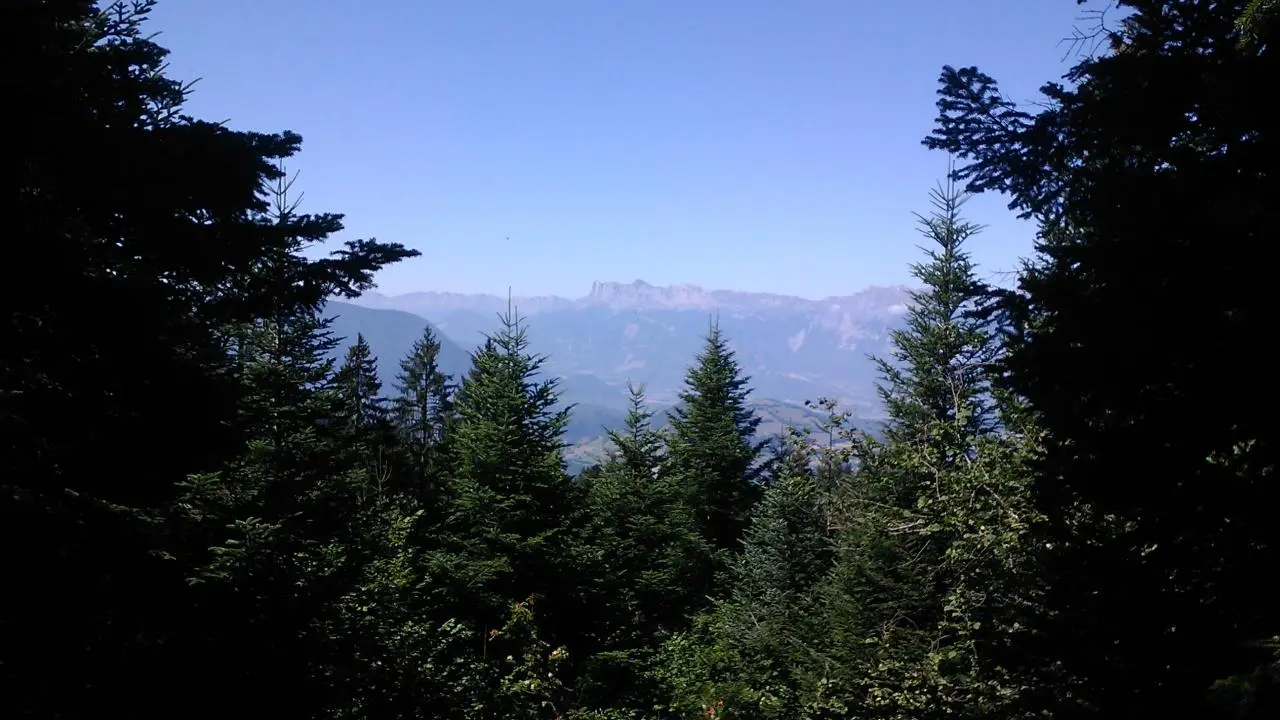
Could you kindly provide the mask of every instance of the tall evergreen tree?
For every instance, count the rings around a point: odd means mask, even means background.
[[[433,454],[440,449],[448,429],[453,422],[453,389],[450,376],[439,370],[438,359],[441,344],[434,330],[428,326],[414,344],[408,356],[402,359],[396,387],[398,394],[394,402],[394,413],[420,482],[424,479],[432,464]]]
[[[183,560],[192,563],[189,578],[201,602],[218,609],[203,629],[210,652],[238,650],[249,655],[233,666],[231,679],[262,708],[318,716],[343,703],[344,684],[331,681],[334,676],[348,676],[354,669],[345,639],[330,633],[342,597],[361,574],[357,514],[364,485],[352,486],[351,473],[365,471],[358,461],[368,454],[363,422],[375,423],[377,383],[367,345],[359,341],[334,384],[332,352],[335,345],[317,303],[293,305],[277,301],[267,317],[233,329],[235,368],[244,390],[238,424],[249,437],[244,453],[217,472],[193,475],[185,484],[180,506],[196,550]],[[273,207],[259,221],[283,233],[304,229],[325,233],[339,229],[336,219],[299,217],[288,195],[290,184],[282,172],[271,189]],[[282,286],[301,269],[295,258],[280,252],[262,262],[258,269],[267,285]]]
[[[662,436],[652,427],[653,412],[648,409],[644,385],[636,385],[628,382],[629,407],[622,430],[609,429],[606,433],[611,445],[610,457],[607,466],[624,469],[632,478],[648,480],[651,486],[658,478],[665,448]]]
[[[348,433],[356,434],[387,420],[386,400],[381,395],[381,382],[377,375],[376,367],[377,361],[362,334],[357,334],[356,340],[348,349],[342,365],[338,369],[333,379],[342,405],[341,417]]]
[[[977,279],[963,244],[979,229],[959,216],[964,195],[950,184],[933,192],[934,213],[919,217],[922,233],[933,246],[925,250],[927,261],[911,268],[924,289],[913,293],[905,329],[893,332],[894,362],[882,361],[881,395],[891,415],[882,441],[865,438],[854,446],[860,464],[855,479],[841,490],[844,517],[839,518],[841,557],[829,587],[832,621],[855,629],[864,636],[862,647],[843,659],[845,703],[891,717],[948,717],[1006,713],[1023,688],[997,662],[999,637],[1020,620],[1019,593],[1029,555],[1027,474],[1011,440],[999,435],[1000,417],[991,384],[998,339],[975,314],[987,292]],[[999,601],[983,602],[993,592],[1009,595]]]
[[[298,135],[239,132],[183,114],[188,88],[165,74],[165,51],[144,27],[153,2],[130,3],[24,2],[0,5],[0,22],[12,36],[2,52],[10,66],[28,68],[6,84],[6,96],[24,111],[14,114],[3,196],[12,239],[11,265],[22,268],[27,285],[58,290],[35,294],[13,283],[0,290],[7,326],[0,352],[0,499],[7,584],[27,590],[9,598],[0,627],[2,681],[10,714],[76,717],[90,713],[169,718],[174,708],[157,687],[202,700],[187,711],[223,717],[241,696],[234,681],[214,687],[236,664],[207,645],[213,609],[185,583],[192,540],[172,512],[183,476],[217,469],[241,451],[245,437],[237,420],[245,404],[227,332],[269,316],[272,305],[297,307],[334,293],[350,296],[370,286],[373,271],[411,253],[398,246],[358,240],[326,258],[296,256],[291,238],[322,241],[333,224],[297,221],[286,231],[260,219],[266,207],[260,184],[278,175],[273,162],[298,152]],[[267,286],[259,269],[283,250],[292,257],[294,284]]]
[[[497,622],[506,605],[532,595],[545,599],[544,616],[559,619],[555,596],[568,563],[569,529],[574,520],[577,492],[564,468],[562,435],[570,409],[560,407],[556,379],[537,379],[545,359],[529,352],[527,329],[512,308],[501,317],[502,326],[472,356],[473,366],[456,394],[457,420],[450,466],[450,509],[446,527],[475,576],[465,582],[471,597],[463,599],[476,622]],[[547,640],[558,643],[562,640],[552,631]]]
[[[330,655],[308,627],[326,612],[325,601],[334,599],[320,589],[327,572],[318,561],[321,547],[345,522],[326,510],[340,506],[338,444],[320,426],[339,408],[325,385],[333,361],[326,358],[334,343],[322,333],[323,321],[310,313],[248,325],[240,334],[236,353],[247,392],[239,423],[253,435],[242,455],[214,473],[192,475],[181,487],[185,490],[180,506],[196,551],[185,557],[196,597],[210,612],[202,621],[207,653],[228,655],[235,646],[247,657],[226,670],[233,675],[221,678],[263,706],[285,710],[289,696],[301,693],[316,705],[294,705],[295,712],[316,713],[330,697],[317,682]]]
[[[756,437],[760,421],[748,403],[750,378],[744,375],[717,322],[713,321],[702,350],[687,373],[679,404],[670,414],[670,445],[666,470],[684,486],[687,500],[704,535],[712,547],[722,552],[736,551],[750,511],[760,496],[764,467],[761,462],[762,452],[768,441]]]
[[[764,494],[761,503],[752,514],[752,520],[743,540],[743,553],[736,563],[730,599],[736,609],[740,641],[749,642],[750,635],[777,629],[791,630],[802,623],[811,609],[809,592],[827,572],[831,558],[831,545],[826,535],[819,492],[810,466],[813,455],[807,435],[790,428],[784,442],[779,473]],[[781,643],[775,647],[775,651],[787,644]]]
[[[1045,543],[1050,608],[1037,622],[1039,644],[1023,643],[1028,664],[1052,659],[1042,686],[1054,688],[1062,671],[1080,682],[1041,701],[1059,717],[1194,714],[1200,717],[1230,716],[1240,708],[1217,706],[1207,691],[1219,678],[1248,676],[1274,660],[1264,641],[1280,633],[1265,569],[1276,567],[1280,540],[1272,514],[1280,496],[1273,474],[1277,456],[1273,416],[1280,399],[1269,346],[1275,302],[1270,290],[1269,242],[1280,152],[1272,112],[1259,94],[1277,82],[1275,4],[1265,0],[1204,3],[1122,0],[1125,22],[1099,32],[1112,41],[1109,51],[1081,61],[1066,75],[1070,85],[1046,84],[1044,105],[1030,113],[1004,97],[994,79],[974,68],[943,68],[937,129],[925,142],[965,160],[955,175],[973,191],[999,190],[1019,213],[1042,224],[1035,255],[1002,305],[1012,323],[1008,372],[1010,389],[1027,400],[1048,437],[1033,489],[1052,533]]]
[[[579,556],[591,558],[584,566],[586,592],[599,629],[593,629],[595,652],[587,661],[583,676],[576,686],[583,701],[592,707],[647,709],[659,691],[649,677],[654,651],[667,636],[686,627],[691,609],[701,603],[692,593],[693,581],[705,574],[710,555],[677,485],[662,473],[664,446],[661,434],[652,427],[653,412],[647,407],[643,386],[628,385],[631,403],[622,430],[609,430],[610,456],[593,475],[585,479],[584,550]]]
[[[984,322],[974,314],[986,297],[985,288],[975,276],[975,266],[963,246],[982,228],[963,219],[960,213],[966,198],[951,182],[931,192],[932,214],[917,215],[921,233],[931,243],[923,249],[927,262],[911,264],[912,275],[924,285],[924,291],[911,291],[905,326],[890,333],[893,348],[891,359],[877,358],[882,380],[876,387],[892,420],[884,432],[889,443],[928,444],[939,452],[941,461],[950,465],[959,459],[950,452],[968,453],[968,440],[991,431],[996,417],[989,379],[998,348]]]
[[[777,476],[765,492],[743,540],[743,553],[735,564],[727,602],[719,609],[722,637],[734,647],[744,666],[743,679],[750,678],[752,703],[772,717],[796,717],[821,694],[824,668],[813,660],[828,635],[823,623],[821,586],[830,571],[834,556],[834,545],[828,532],[822,494],[813,468],[814,454],[808,433],[790,429],[783,441]]]
[[[348,349],[343,362],[330,380],[337,405],[336,420],[344,453],[352,463],[349,481],[362,502],[393,490],[388,486],[394,483],[403,487],[400,480],[407,470],[403,449],[398,441],[386,399],[381,394],[381,382],[377,374],[377,360],[361,333]]]

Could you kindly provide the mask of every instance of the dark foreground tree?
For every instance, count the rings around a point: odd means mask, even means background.
[[[0,23],[12,37],[1,52],[8,66],[25,68],[6,83],[6,97],[15,109],[6,152],[2,208],[9,224],[9,267],[20,268],[25,282],[0,289],[6,327],[0,349],[0,510],[6,587],[24,588],[6,597],[0,636],[5,707],[14,716],[172,717],[171,696],[198,698],[186,711],[215,713],[235,702],[235,684],[213,688],[203,669],[236,661],[207,654],[201,610],[186,583],[188,540],[169,515],[187,474],[217,470],[242,449],[247,429],[236,422],[246,393],[230,346],[238,328],[285,310],[303,310],[333,293],[351,296],[370,286],[373,270],[410,254],[398,246],[356,240],[329,257],[311,261],[298,253],[341,226],[338,216],[298,217],[285,228],[270,221],[261,185],[279,176],[275,162],[298,152],[298,135],[237,132],[181,114],[186,88],[163,74],[165,52],[142,27],[151,2],[105,5],[74,2],[6,2],[0,9]]]
[[[1280,81],[1274,2],[1117,2],[1129,15],[1120,26],[1106,29],[1111,51],[1080,61],[1066,76],[1071,85],[1045,85],[1046,106],[1034,114],[1016,108],[978,68],[943,69],[937,130],[926,142],[966,161],[955,174],[973,190],[1006,192],[1014,209],[1042,223],[1036,254],[1003,306],[1016,331],[1010,339],[1009,386],[1028,401],[1050,438],[1033,487],[1053,533],[1046,543],[1053,613],[1042,616],[1036,635],[1043,644],[1022,643],[1027,662],[1045,669],[1043,707],[1058,716],[1228,716],[1243,707],[1263,718],[1275,705],[1220,705],[1209,690],[1220,679],[1252,675],[1275,658],[1262,641],[1280,634],[1268,573],[1280,563],[1280,532],[1271,515],[1277,504],[1275,412],[1280,396],[1270,345],[1276,304],[1270,288],[1273,200],[1279,190],[1280,137],[1265,93]],[[1064,694],[1061,672],[1080,681]]]

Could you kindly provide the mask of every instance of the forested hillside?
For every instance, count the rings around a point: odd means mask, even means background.
[[[889,418],[874,438],[856,428],[839,402],[811,398],[823,423],[762,441],[749,375],[715,323],[689,358],[680,397],[656,418],[639,385],[601,463],[569,473],[564,433],[571,418],[520,314],[509,310],[464,362],[428,323],[399,357],[375,357],[365,337],[339,342],[330,304],[372,290],[377,271],[418,253],[396,242],[357,238],[318,252],[343,226],[341,214],[299,212],[290,163],[303,144],[295,132],[246,132],[183,113],[190,87],[169,78],[146,0],[99,5],[83,0],[20,0],[0,4],[8,64],[4,187],[11,279],[0,287],[5,323],[0,349],[0,498],[4,586],[0,620],[0,713],[6,718],[470,718],[1083,719],[1280,717],[1280,614],[1270,582],[1280,563],[1275,415],[1280,388],[1268,348],[1277,308],[1270,283],[1280,133],[1267,104],[1280,79],[1276,1],[1122,0],[1127,17],[1036,104],[1015,104],[977,67],[943,67],[930,146],[953,157],[954,172],[921,200],[919,259],[909,308],[878,368],[878,392]],[[995,191],[1038,227],[1036,247],[1010,290],[982,283],[968,251],[981,228],[964,218],[965,198]]]

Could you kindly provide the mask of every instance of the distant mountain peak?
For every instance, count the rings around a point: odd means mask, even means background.
[[[588,295],[575,299],[556,296],[516,297],[512,299],[522,315],[534,315],[555,311],[598,308],[632,311],[693,311],[706,312],[717,310],[740,313],[779,312],[808,312],[818,315],[824,324],[846,325],[852,316],[864,320],[872,317],[889,318],[901,315],[909,299],[909,288],[902,286],[871,286],[846,296],[828,297],[816,300],[782,294],[725,290],[708,290],[693,284],[657,286],[640,279],[629,282],[594,281]],[[465,310],[480,312],[486,315],[507,309],[508,298],[504,296],[427,291],[392,295],[367,292],[354,302],[367,307],[405,310],[435,320],[452,311]]]
[[[597,281],[593,283],[590,294],[576,302],[577,307],[608,307],[616,309],[707,309],[714,306],[714,300],[711,295],[698,286],[684,284],[661,287],[652,285],[642,280],[638,279],[630,283]]]
[[[663,290],[665,288],[651,284],[642,279],[636,279],[631,282],[627,283],[612,281],[602,281],[598,280],[593,282],[591,292],[585,297],[590,297],[602,293],[608,293],[622,291],[637,291],[642,292],[646,290]]]

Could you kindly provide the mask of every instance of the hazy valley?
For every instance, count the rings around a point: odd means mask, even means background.
[[[863,425],[874,426],[883,414],[874,392],[875,368],[868,355],[887,355],[890,331],[899,325],[909,297],[904,287],[871,287],[848,296],[812,300],[782,295],[704,289],[689,285],[658,287],[637,280],[632,283],[594,283],[591,292],[582,298],[516,297],[511,302],[526,319],[533,351],[547,355],[546,372],[561,377],[562,399],[577,406],[565,438],[575,466],[603,452],[602,428],[620,425],[627,402],[626,382],[643,383],[660,419],[677,400],[684,376],[714,319],[727,334],[754,389],[753,402],[762,419],[761,432],[775,435],[786,423],[811,424],[821,417],[802,403],[824,396],[838,398]],[[361,332],[379,358],[379,371],[388,392],[392,389],[399,362],[429,322],[442,335],[442,369],[460,379],[469,366],[469,354],[496,325],[509,300],[495,295],[418,292],[399,295],[366,294],[353,303],[331,302],[329,311],[343,348]]]

